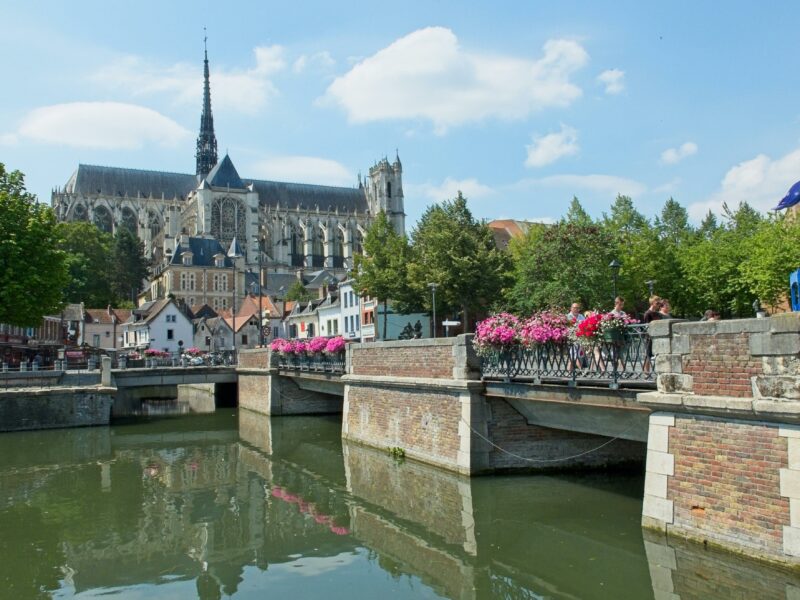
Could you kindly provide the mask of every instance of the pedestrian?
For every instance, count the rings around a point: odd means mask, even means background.
[[[717,310],[709,309],[705,311],[704,315],[700,321],[717,321],[721,319],[720,314]]]
[[[662,299],[662,303],[661,305],[660,312],[662,316],[661,319],[672,319],[673,317],[671,313],[671,307],[670,303],[668,299]]]
[[[566,318],[569,323],[572,324],[578,323],[582,321],[586,318],[581,312],[581,304],[578,302],[574,302],[571,306],[570,311],[567,313]]]
[[[614,310],[610,311],[612,315],[619,318],[623,318],[627,316],[626,311],[625,313],[624,308],[625,300],[621,296],[617,296],[614,300]]]
[[[664,318],[660,311],[662,306],[662,299],[656,295],[652,295],[649,299],[649,309],[644,313],[643,322],[649,324],[650,322]]]

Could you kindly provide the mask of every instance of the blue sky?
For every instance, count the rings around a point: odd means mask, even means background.
[[[698,221],[707,210],[745,200],[762,210],[770,209],[800,176],[800,105],[797,101],[800,56],[795,43],[800,4],[791,2],[663,3],[625,2],[331,2],[0,2],[4,33],[0,40],[5,72],[0,100],[0,162],[26,173],[28,188],[48,202],[51,188],[64,184],[79,163],[194,173],[194,146],[201,110],[203,27],[207,27],[214,119],[220,150],[229,152],[242,177],[355,186],[357,174],[397,149],[402,161],[409,230],[427,206],[463,190],[477,218],[558,219],[574,194],[595,217],[607,210],[617,193],[628,193],[642,212],[652,217],[671,195]]]

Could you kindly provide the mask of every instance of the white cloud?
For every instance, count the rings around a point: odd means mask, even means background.
[[[18,135],[14,133],[7,133],[3,134],[0,134],[0,146],[12,146],[17,144],[19,140]]]
[[[576,193],[580,190],[612,195],[621,194],[635,197],[645,193],[648,188],[643,184],[634,180],[616,176],[600,174],[579,175],[569,174],[564,174],[532,179],[524,179],[510,187],[514,189],[544,188],[564,188],[570,193]]]
[[[35,109],[25,116],[19,128],[18,135],[38,142],[80,147],[108,149],[138,149],[150,143],[166,146],[175,146],[191,137],[192,133],[170,119],[151,109],[136,105],[112,102],[78,102],[47,106]]]
[[[254,163],[248,172],[252,172],[255,177],[271,180],[337,186],[355,185],[356,179],[350,171],[339,162],[324,158],[304,156],[278,156],[263,159]]]
[[[301,73],[311,67],[316,67],[324,70],[332,68],[336,63],[328,51],[322,51],[311,55],[302,55],[293,62],[292,70],[296,73]]]
[[[605,86],[605,93],[613,95],[621,93],[625,88],[625,72],[618,69],[611,69],[602,72],[596,79],[598,83]]]
[[[201,106],[203,89],[201,64],[178,63],[170,66],[153,65],[136,56],[127,56],[95,72],[90,79],[113,90],[121,89],[135,96],[166,95],[177,105]],[[286,67],[282,46],[254,47],[254,66],[248,69],[225,70],[214,66],[211,60],[210,71],[212,106],[214,110],[231,111],[254,114],[264,107],[270,98],[279,93],[269,78]]]
[[[665,164],[675,164],[692,155],[696,154],[698,150],[698,146],[693,142],[689,141],[676,148],[670,148],[661,153],[661,162]]]
[[[480,183],[476,178],[458,179],[448,177],[440,184],[435,185],[430,183],[404,186],[407,190],[407,196],[424,196],[435,202],[440,202],[456,198],[459,191],[469,200],[476,200],[490,195],[495,192],[492,188]]]
[[[727,203],[732,208],[736,208],[740,202],[747,202],[757,210],[766,211],[772,209],[800,177],[800,149],[797,149],[775,160],[764,154],[760,154],[754,158],[742,162],[729,169],[721,181],[720,188],[706,200],[692,204],[687,208],[692,219],[701,220],[709,210],[720,215],[723,202]]]
[[[525,166],[530,167],[541,167],[552,163],[563,157],[576,154],[579,150],[579,146],[577,140],[577,131],[573,128],[561,124],[561,132],[548,134],[543,136],[534,136],[533,140],[533,144],[526,146],[527,150],[527,158],[525,162]]]
[[[363,123],[388,119],[426,119],[432,122],[437,133],[443,133],[450,127],[490,118],[517,119],[544,108],[567,106],[581,95],[581,89],[569,79],[571,75],[587,63],[588,55],[582,46],[575,41],[560,39],[550,40],[544,44],[542,57],[535,60],[506,56],[473,53],[463,49],[452,31],[441,27],[431,27],[412,32],[360,62],[330,85],[321,101],[341,106],[347,113],[350,122]]]

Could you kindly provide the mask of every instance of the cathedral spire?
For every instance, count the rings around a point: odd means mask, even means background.
[[[214,132],[212,111],[211,111],[210,88],[209,68],[206,43],[208,38],[204,36],[204,83],[203,106],[201,118],[200,131],[197,139],[196,154],[196,174],[200,180],[205,177],[217,163],[217,142]]]

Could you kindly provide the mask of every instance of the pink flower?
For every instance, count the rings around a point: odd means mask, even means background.
[[[336,336],[328,340],[325,348],[325,352],[329,354],[335,354],[341,352],[345,349],[346,344],[344,340],[341,336]]]
[[[333,526],[329,528],[334,534],[339,535],[348,535],[350,532],[348,528],[344,527],[337,526]]]
[[[320,353],[326,350],[327,345],[329,341],[328,339],[324,337],[318,336],[309,341],[307,347],[308,351],[312,353]]]

